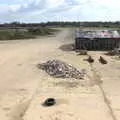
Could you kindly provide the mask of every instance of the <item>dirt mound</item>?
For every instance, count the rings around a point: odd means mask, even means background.
[[[83,79],[85,74],[85,70],[84,69],[80,71],[80,70],[77,69],[71,65],[68,64],[59,60],[50,60],[45,63],[39,64],[38,67],[43,70],[44,70],[50,75],[56,77],[68,78]]]

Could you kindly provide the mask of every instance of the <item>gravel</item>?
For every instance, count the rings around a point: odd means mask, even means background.
[[[80,70],[79,70],[71,65],[59,60],[50,60],[46,62],[41,64],[38,64],[38,68],[44,70],[45,71],[51,76],[59,78],[59,77],[62,78],[71,78],[80,79],[84,79],[85,71],[84,69]]]

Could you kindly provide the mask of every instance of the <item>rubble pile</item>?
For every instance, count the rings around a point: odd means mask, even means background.
[[[94,60],[90,55],[89,58],[86,60],[90,63],[93,63],[94,61]]]
[[[38,67],[43,70],[44,70],[50,75],[56,77],[68,78],[83,79],[85,74],[85,70],[84,69],[80,71],[81,70],[78,70],[74,67],[68,64],[66,64],[66,63],[59,60],[50,60],[45,63],[39,64]]]
[[[113,56],[117,55],[120,56],[120,48],[117,48],[113,50],[108,52],[107,55]]]
[[[99,61],[100,62],[103,64],[107,64],[108,63],[101,55]]]
[[[79,50],[79,55],[87,55],[87,52],[89,51],[85,50]]]

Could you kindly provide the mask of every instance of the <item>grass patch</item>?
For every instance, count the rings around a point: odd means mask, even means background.
[[[36,36],[51,35],[58,31],[58,30],[50,28],[42,27],[40,28],[36,28],[22,29],[6,29],[8,28],[2,29],[0,31],[0,40],[12,40],[23,39],[27,39],[36,38]]]
[[[37,36],[42,35],[52,35],[53,33],[58,31],[58,30],[50,28],[46,28],[45,27],[41,28],[29,28],[28,31],[30,33],[33,35],[39,35]]]
[[[8,30],[0,30],[0,40],[11,40],[20,39],[24,39],[35,38],[35,36],[34,36],[28,32],[27,31],[17,30],[19,29],[15,30],[11,29],[13,30],[10,29]]]

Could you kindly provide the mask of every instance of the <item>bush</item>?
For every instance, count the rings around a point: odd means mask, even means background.
[[[52,33],[51,29],[44,27],[40,27],[42,28],[30,28],[29,27],[28,32],[33,34],[36,35],[47,35],[52,34]]]
[[[19,39],[23,39],[34,38],[34,36],[29,33],[25,31],[15,30],[1,30],[0,33],[0,40],[8,40]]]
[[[48,35],[53,34],[54,31],[55,33],[55,28],[54,30],[49,28],[43,27],[39,28],[35,28],[23,29],[8,29],[0,30],[0,40],[12,40],[21,39],[25,39],[36,38],[36,36],[44,35]]]

